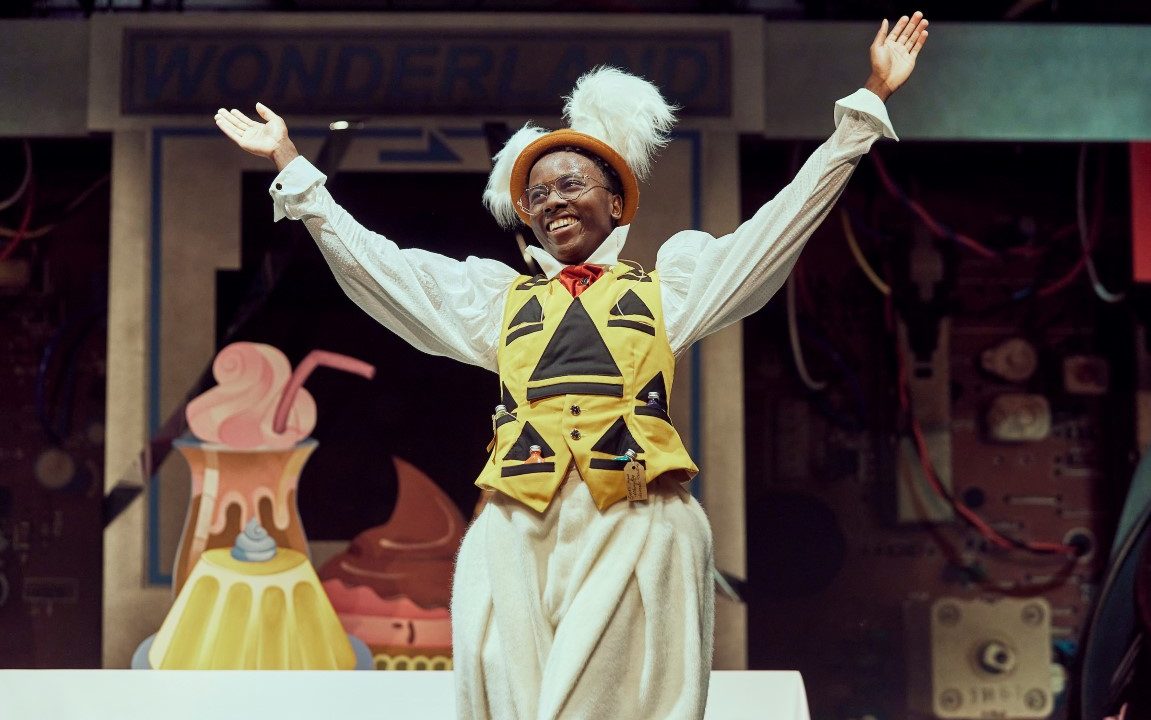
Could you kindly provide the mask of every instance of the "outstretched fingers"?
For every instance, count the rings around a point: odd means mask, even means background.
[[[887,41],[894,42],[899,42],[899,39],[909,22],[908,16],[902,16],[895,24],[887,38]]]
[[[883,19],[873,43],[876,46],[880,45],[885,41],[888,30],[888,19]]]
[[[217,112],[215,118],[217,125],[222,129],[228,128],[237,135],[242,135],[254,124],[244,116],[236,110],[229,111],[221,107]]]
[[[278,116],[269,108],[261,102],[257,102],[255,107],[260,117],[269,122],[278,118]]]
[[[221,107],[217,112],[215,118],[218,124],[227,126],[241,133],[246,130],[250,123],[244,123],[231,112]]]
[[[922,13],[917,11],[912,17],[903,36],[902,35],[900,41],[909,51],[913,48],[921,34],[926,31],[929,22],[923,17]]]
[[[230,116],[235,120],[239,127],[246,129],[258,123],[249,118],[243,113],[237,109],[233,108],[230,112]]]
[[[232,120],[230,115],[221,109],[215,116],[215,122],[218,128],[228,137],[234,141],[239,142],[243,135],[243,130],[238,128]]]
[[[898,42],[905,45],[909,39],[914,33],[918,24],[922,17],[920,12],[913,13],[913,15],[904,26],[898,38]]]
[[[928,37],[928,31],[925,29],[919,33],[914,45],[910,50],[910,56],[914,59],[923,47]]]

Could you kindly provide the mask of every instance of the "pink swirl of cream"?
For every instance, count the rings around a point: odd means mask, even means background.
[[[275,347],[261,343],[239,342],[224,347],[213,362],[213,374],[219,384],[188,403],[186,416],[193,434],[202,441],[222,444],[235,449],[284,449],[292,446],[310,434],[316,424],[316,404],[314,398],[301,385],[317,367],[328,367],[356,374],[369,379],[374,376],[374,367],[362,361],[336,353],[318,350],[312,351],[293,372],[286,356]]]
[[[202,441],[222,444],[235,449],[280,449],[290,447],[312,432],[316,420],[316,407],[314,398],[302,388],[294,396],[283,433],[274,432],[273,425],[276,408],[291,375],[291,366],[285,355],[275,347],[261,343],[239,342],[225,347],[217,356],[213,364],[213,374],[218,384],[190,402],[186,410],[186,416],[193,434]]]

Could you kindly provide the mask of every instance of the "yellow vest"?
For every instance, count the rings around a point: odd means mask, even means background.
[[[669,418],[669,393],[674,381],[674,357],[666,336],[658,275],[621,261],[574,299],[558,279],[521,276],[508,289],[497,356],[501,385],[501,401],[509,413],[495,419],[491,455],[475,484],[510,496],[541,512],[546,509],[573,462],[600,510],[627,497],[623,457],[631,449],[645,469],[648,482],[667,473],[684,483],[698,472]],[[540,462],[528,462],[532,445],[540,446]],[[648,401],[652,392],[658,393],[658,400]]]

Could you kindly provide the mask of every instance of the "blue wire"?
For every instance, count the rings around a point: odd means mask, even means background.
[[[52,443],[58,444],[71,432],[71,417],[67,410],[73,402],[77,375],[76,355],[91,331],[98,326],[97,320],[107,311],[103,305],[89,310],[77,319],[63,323],[52,335],[46,343],[39,362],[35,382],[35,407],[38,420]],[[59,347],[72,330],[78,326],[80,329],[69,345],[65,355],[63,397],[60,407],[59,418],[53,416],[58,413],[49,411],[46,389],[48,370]]]

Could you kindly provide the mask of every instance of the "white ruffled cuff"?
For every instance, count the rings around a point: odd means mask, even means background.
[[[296,220],[304,215],[303,206],[309,198],[311,192],[326,181],[326,176],[302,156],[297,156],[277,175],[269,189],[274,205],[274,221],[279,221],[285,217]]]
[[[873,92],[864,88],[861,88],[852,94],[837,101],[834,110],[834,121],[837,128],[846,110],[854,110],[870,116],[876,121],[884,136],[897,141],[899,140],[892,126],[885,103]]]

